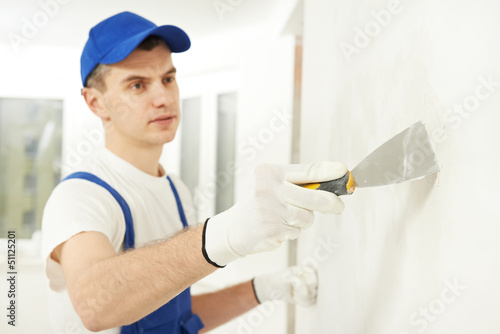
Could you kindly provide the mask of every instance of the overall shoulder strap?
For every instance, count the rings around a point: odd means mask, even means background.
[[[129,207],[127,203],[119,193],[112,187],[107,183],[98,177],[90,173],[86,172],[78,172],[71,174],[62,180],[61,182],[71,179],[83,179],[97,184],[108,190],[111,194],[116,200],[120,206],[124,215],[126,227],[125,240],[125,249],[134,248],[135,242],[135,235],[134,231],[132,215]]]
[[[178,193],[174,184],[169,176],[167,176],[167,178],[169,182],[175,198],[176,200],[178,210],[180,218],[182,222],[184,228],[188,227],[187,219],[186,218],[181,201]]]

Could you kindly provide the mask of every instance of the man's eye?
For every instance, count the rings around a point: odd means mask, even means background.
[[[142,84],[141,83],[137,83],[132,85],[132,89],[137,90],[142,88]]]
[[[174,81],[174,77],[166,77],[168,78],[164,78],[164,82],[167,83],[173,82]]]

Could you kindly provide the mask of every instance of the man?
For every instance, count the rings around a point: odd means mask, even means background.
[[[189,287],[200,279],[240,257],[277,248],[284,240],[297,238],[301,230],[313,222],[313,209],[326,213],[341,213],[344,204],[334,194],[302,188],[293,184],[316,182],[339,178],[347,172],[343,164],[328,162],[305,166],[263,166],[257,169],[255,190],[243,201],[198,225],[193,224],[192,202],[187,189],[179,179],[165,172],[159,162],[164,144],[173,140],[179,123],[179,94],[171,52],[184,52],[190,47],[190,40],[182,30],[173,26],[157,26],[134,13],[124,12],[106,19],[92,28],[81,58],[82,94],[91,111],[102,120],[105,131],[105,148],[77,173],[71,175],[55,188],[45,208],[43,220],[43,254],[50,286],[51,318],[55,333],[84,333],[89,331],[111,333],[197,333],[215,328],[267,300],[279,298],[286,301],[307,304],[314,302],[317,281],[313,269],[291,269],[285,272],[257,277],[253,280],[214,293],[190,297]]]

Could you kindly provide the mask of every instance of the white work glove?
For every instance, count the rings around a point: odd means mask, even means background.
[[[283,241],[297,238],[302,229],[309,227],[314,219],[313,210],[325,213],[340,214],[344,208],[343,202],[334,194],[326,191],[307,189],[296,185],[301,184],[327,181],[343,177],[347,171],[344,164],[332,162],[321,162],[309,165],[262,165],[255,170],[256,183],[254,192],[246,199],[238,202],[231,208],[206,220],[203,232],[203,253],[208,262],[218,267],[222,267],[237,258],[260,252],[273,250],[279,247]]]
[[[311,267],[305,266],[296,266],[288,268],[284,271],[255,277],[252,282],[253,282],[254,291],[258,302],[261,303],[268,301],[280,301],[307,306],[313,305],[316,301],[318,282],[316,270]]]

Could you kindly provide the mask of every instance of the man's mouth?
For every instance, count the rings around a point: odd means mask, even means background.
[[[171,124],[174,120],[176,116],[177,115],[163,115],[159,116],[150,122],[150,123],[160,125],[167,125]]]

